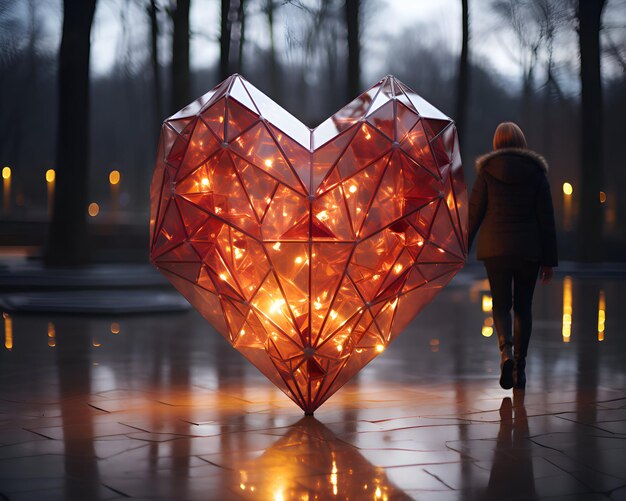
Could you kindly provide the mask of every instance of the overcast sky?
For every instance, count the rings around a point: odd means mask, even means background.
[[[365,18],[363,22],[363,85],[367,86],[384,75],[386,59],[389,55],[389,40],[408,30],[415,30],[417,37],[426,32],[425,36],[438,39],[434,49],[450,50],[454,53],[460,53],[461,23],[461,0],[365,0]],[[141,3],[134,0],[99,0],[92,35],[93,41],[91,63],[92,75],[106,74],[124,54],[124,44],[131,45],[134,56],[140,60],[148,55],[149,39],[147,17]],[[515,85],[520,80],[521,68],[516,59],[517,42],[501,25],[489,9],[490,0],[470,0],[471,58],[488,65],[506,81]],[[196,68],[215,65],[219,55],[219,14],[220,2],[216,0],[191,0],[191,65]],[[43,50],[56,51],[59,42],[61,23],[61,0],[35,1],[45,20],[41,24],[40,45]],[[303,19],[301,11],[290,5],[280,8],[276,21],[276,36],[279,49],[286,44],[286,37],[298,38]],[[571,76],[573,88],[576,89],[577,41],[575,31],[570,29],[559,41],[555,58],[563,65],[571,67],[564,73]],[[254,11],[258,2],[251,1],[246,31],[247,40],[267,47],[268,39],[265,18]],[[615,39],[623,41],[626,24],[626,0],[609,0],[604,16],[604,23],[622,30]],[[125,36],[119,15],[128,15],[130,30]],[[162,54],[168,54],[169,35],[160,38],[163,46]]]

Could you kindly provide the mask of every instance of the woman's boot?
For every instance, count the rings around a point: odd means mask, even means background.
[[[503,389],[509,389],[513,387],[514,383],[514,363],[512,350],[513,344],[510,335],[499,335],[498,337],[501,357],[501,361],[500,368],[501,368],[500,385]]]

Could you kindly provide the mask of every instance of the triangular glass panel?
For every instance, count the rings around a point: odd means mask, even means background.
[[[283,156],[276,144],[273,138],[263,123],[259,122],[236,139],[231,144],[231,150],[245,160],[251,163],[290,188],[305,194],[306,190],[299,179]]]
[[[233,81],[232,85],[229,92],[230,97],[235,99],[241,104],[246,107],[252,112],[258,115],[260,114],[259,110],[256,107],[244,86],[240,77],[236,77]]]
[[[463,259],[464,253],[455,230],[446,204],[442,203],[440,205],[432,225],[429,240],[440,248],[454,255],[459,259]]]
[[[225,224],[214,242],[227,267],[238,280],[238,284],[245,297],[249,300],[260,286],[270,269],[270,263],[262,245],[247,235]]]
[[[343,184],[343,191],[354,233],[358,236],[368,211],[371,202],[378,188],[381,178],[390,159],[390,155],[387,155],[368,167],[360,171],[352,177],[346,180]]]
[[[271,337],[276,336],[274,341],[278,341],[278,337],[281,336],[288,339],[288,343],[282,343],[281,349],[287,356],[293,356],[298,353],[302,353],[302,340],[289,307],[287,300],[283,294],[273,273],[270,273],[257,292],[250,301],[250,303],[263,321]]]
[[[192,133],[191,138],[183,159],[176,175],[177,182],[179,181],[191,172],[197,168],[217,151],[221,147],[220,143],[212,132],[207,127],[202,120],[198,120]]]
[[[391,100],[383,106],[370,115],[368,115],[367,122],[379,131],[383,133],[389,140],[394,141],[394,101]]]
[[[196,284],[196,283],[201,266],[201,262],[179,262],[157,261],[158,269],[167,271],[191,283]]]
[[[313,156],[312,177],[311,192],[316,192],[319,185],[331,170],[339,158],[344,152],[350,143],[358,129],[358,126],[347,131],[335,138],[330,142],[322,147],[314,151]]]
[[[291,137],[305,148],[309,150],[311,146],[310,141],[311,138],[310,129],[283,108],[278,105],[266,96],[255,87],[245,80],[244,85],[260,113],[263,118],[274,125],[281,130],[288,131]]]
[[[208,126],[218,138],[221,141],[225,141],[226,99],[222,98],[210,107],[201,113],[200,117]]]
[[[312,248],[312,257],[311,276],[315,278],[311,284],[311,329],[314,333],[318,333],[324,320],[328,313],[335,294],[343,277],[354,247],[354,244],[340,243],[313,243]]]
[[[258,116],[247,108],[241,105],[236,101],[231,99],[227,99],[227,114],[226,133],[227,141],[230,142],[260,119]]]
[[[403,189],[402,166],[397,150],[392,155],[379,184],[377,191],[369,208],[367,214],[361,233],[364,238],[381,229],[389,225],[403,216],[402,212],[403,204]]]
[[[451,125],[451,121],[449,119],[445,120],[440,120],[429,118],[422,118],[422,124],[427,135],[428,139],[432,141],[432,139],[439,135],[442,130]]]
[[[402,237],[391,231],[383,231],[375,234],[359,243],[356,247],[349,266],[348,272],[364,299],[369,302],[373,301],[386,275],[403,249]]]
[[[313,200],[312,207],[313,218],[312,223],[315,228],[325,228],[332,238],[343,240],[351,240],[355,238],[343,195],[343,186],[337,186],[336,188],[327,192],[322,196]]]
[[[227,326],[223,314],[219,298],[205,289],[193,284],[187,280],[164,270],[164,273],[172,284],[197,310],[211,325],[217,331],[228,341],[230,340]]]
[[[238,156],[234,154],[233,159],[234,164],[241,179],[246,192],[255,211],[259,221],[262,221],[278,185],[277,181],[262,170],[245,161]]]
[[[160,255],[181,243],[186,237],[183,223],[175,202],[171,199],[164,212],[163,218],[155,239],[151,253],[152,259],[156,259]]]
[[[397,141],[402,142],[405,138],[406,134],[413,128],[419,119],[419,115],[414,111],[408,108],[400,102],[397,102],[396,107],[396,119],[395,123],[396,127],[396,133]]]
[[[400,144],[401,149],[405,152],[419,164],[431,172],[433,176],[440,177],[439,171],[423,128],[421,119],[415,125]]]
[[[380,88],[381,82],[364,93],[337,112],[331,117],[318,126],[313,132],[313,146],[316,150],[330,140],[335,138],[339,134],[354,126],[365,116]]]
[[[363,122],[358,128],[355,136],[337,164],[340,173],[343,179],[350,177],[359,170],[376,161],[390,151],[392,145],[391,141],[376,129]]]
[[[295,141],[288,135],[270,124],[269,129],[284,156],[298,176],[301,182],[309,192],[310,191],[311,165],[311,152]]]
[[[303,196],[283,185],[279,185],[273,196],[262,223],[263,238],[266,240],[281,240],[285,234],[289,233],[289,239],[302,240],[308,240],[309,236],[308,220],[309,218],[309,208],[307,199]],[[301,224],[305,220],[307,221],[306,228],[302,228],[305,232],[294,234],[292,230],[296,224]]]

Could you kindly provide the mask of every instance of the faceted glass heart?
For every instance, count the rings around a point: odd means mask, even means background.
[[[450,119],[392,76],[385,78],[312,131],[238,75],[234,75],[163,123],[151,190],[151,261],[208,321],[226,339],[307,413],[311,413],[385,348],[455,275],[465,262],[467,242],[467,197],[455,125]]]

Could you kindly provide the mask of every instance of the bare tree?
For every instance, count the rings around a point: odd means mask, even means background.
[[[239,5],[237,13],[237,18],[239,30],[238,45],[237,73],[242,73],[244,65],[243,62],[244,54],[246,18],[246,4],[245,0],[239,0]]]
[[[91,28],[96,6],[96,0],[64,0],[63,28],[59,56],[58,79],[58,120],[56,161],[57,173],[53,215],[50,227],[45,257],[46,265],[75,266],[88,262],[88,247],[86,215],[88,190],[89,132],[89,69]]]
[[[275,37],[275,31],[274,20],[276,7],[273,0],[266,0],[265,9],[267,20],[270,43],[269,52],[270,92],[273,98],[277,99],[281,97],[281,81],[280,70],[277,59]]]
[[[522,123],[527,129],[531,123],[531,109],[534,92],[534,81],[540,49],[544,40],[545,31],[537,24],[532,0],[495,0],[492,5],[494,10],[513,33],[518,45],[517,50],[513,49],[514,56],[517,60],[522,70],[522,99],[521,103],[522,115]]]
[[[459,61],[457,80],[457,88],[455,108],[455,117],[461,145],[463,145],[464,136],[466,125],[467,104],[469,87],[469,0],[461,0],[462,6],[462,46]]]
[[[154,113],[160,120],[162,116],[162,88],[159,61],[158,42],[159,31],[158,18],[158,8],[156,0],[149,0],[147,10],[150,21],[150,36],[151,58],[151,63],[153,76],[154,92]]]
[[[530,130],[538,130],[533,113],[533,102],[537,94],[537,79],[540,74],[545,74],[546,81],[542,85],[545,106],[545,99],[553,100],[554,95],[562,99],[563,95],[555,74],[554,55],[554,45],[558,34],[569,22],[572,15],[570,0],[494,0],[492,6],[501,21],[513,35],[517,43],[517,48],[508,47],[504,42],[503,47],[507,48],[519,65],[522,71],[521,117],[523,126]],[[545,146],[550,145],[549,137],[544,134],[549,131],[550,112],[543,114],[543,123],[542,140]]]
[[[230,18],[231,0],[221,0],[220,38],[220,57],[219,68],[220,80],[225,80],[230,74],[230,56],[231,34],[231,23]]]
[[[602,14],[606,0],[579,0],[577,14],[579,25],[581,96],[581,141],[582,153],[580,212],[578,223],[578,259],[588,263],[601,260],[603,255],[603,227],[602,210],[599,198],[599,194],[603,187],[604,176],[603,167],[603,115],[602,84],[600,62],[600,34]]]
[[[345,20],[347,32],[348,59],[347,66],[347,73],[346,96],[349,101],[354,98],[362,91],[360,79],[361,75],[361,65],[360,56],[361,52],[360,31],[360,0],[345,0]]]
[[[171,14],[173,25],[172,58],[171,71],[172,75],[171,80],[171,111],[174,112],[187,105],[190,99],[190,91],[191,85],[189,55],[190,32],[189,23],[190,0],[176,0],[171,9]]]

